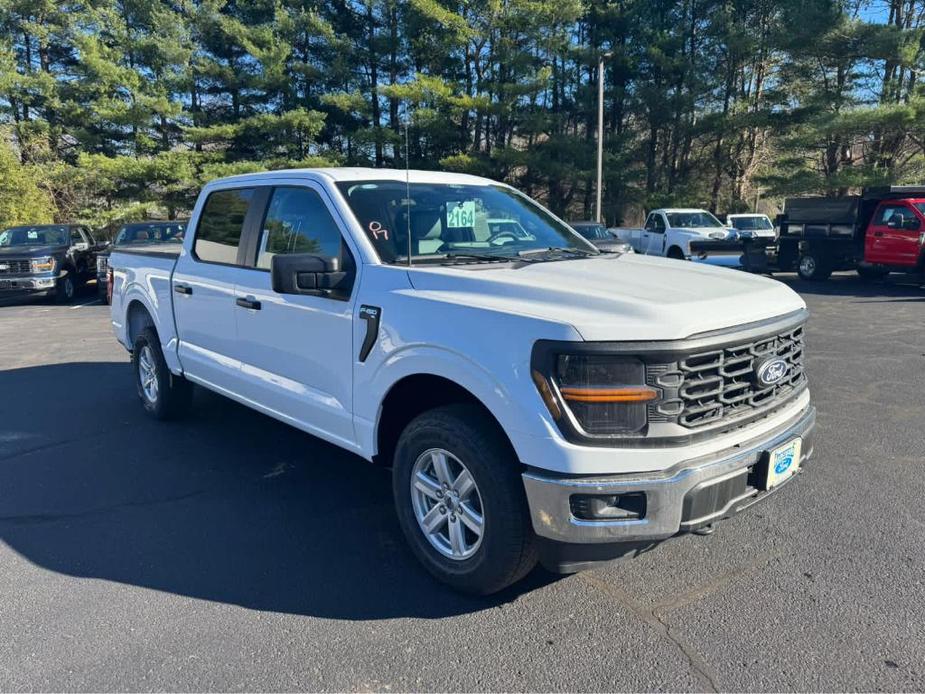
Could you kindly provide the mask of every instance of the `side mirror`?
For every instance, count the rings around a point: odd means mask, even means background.
[[[904,229],[907,230],[915,231],[919,229],[921,225],[919,219],[913,217],[904,219],[903,226]]]
[[[337,290],[347,274],[340,269],[340,259],[310,254],[275,254],[271,261],[271,283],[274,291],[283,294],[326,296]]]

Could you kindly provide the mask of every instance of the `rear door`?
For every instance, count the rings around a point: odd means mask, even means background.
[[[261,196],[253,186],[215,190],[208,195],[198,220],[189,252],[183,252],[178,260],[173,279],[174,312],[179,340],[179,355],[185,374],[193,380],[229,394],[237,394],[240,389],[240,363],[234,356],[237,337],[235,321],[235,284],[242,267],[244,252],[241,242],[244,227],[251,215],[261,213]]]
[[[349,246],[343,223],[322,186],[299,178],[266,189],[268,200],[265,213],[251,233],[255,235],[250,258],[237,283],[235,313],[238,338],[235,355],[241,363],[243,395],[270,413],[306,431],[347,447],[356,447],[353,420],[352,386],[355,357],[353,343],[354,287],[356,283],[356,251]],[[350,275],[337,291],[328,296],[281,294],[272,291],[270,261],[275,254],[311,254],[340,259],[342,268]]]
[[[865,236],[865,260],[871,263],[902,267],[913,267],[918,261],[921,247],[920,238],[922,227],[922,217],[908,202],[882,202],[872,217]]]

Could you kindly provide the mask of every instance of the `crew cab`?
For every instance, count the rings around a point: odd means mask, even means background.
[[[62,302],[71,301],[79,287],[94,276],[96,254],[107,245],[97,241],[87,226],[72,224],[52,224],[48,225],[27,225],[10,227],[0,231],[0,297],[27,296],[51,296]]]
[[[156,419],[181,416],[196,383],[392,470],[392,491],[400,526],[413,553],[434,576],[457,589],[486,595],[519,580],[539,561],[555,571],[576,571],[638,551],[682,533],[701,530],[791,485],[813,454],[814,412],[804,370],[805,303],[791,289],[765,277],[632,254],[602,253],[558,218],[510,186],[466,174],[343,168],[278,171],[225,178],[207,184],[195,204],[183,245],[115,248],[109,260],[113,284],[111,318],[116,338],[131,354],[134,382],[141,404]],[[514,220],[524,233],[492,229],[488,220]]]
[[[692,255],[689,243],[706,239],[723,240],[730,237],[730,230],[711,213],[702,209],[672,208],[664,208],[650,211],[643,228],[619,228],[615,230],[619,239],[630,244],[637,254],[664,256],[675,259],[690,259]]]
[[[131,222],[120,227],[113,241],[112,247],[124,247],[129,246],[137,248],[142,246],[162,244],[181,244],[186,223],[180,220]],[[108,304],[109,300],[108,261],[111,250],[107,250],[97,254],[96,261],[97,286],[98,294],[101,300]]]

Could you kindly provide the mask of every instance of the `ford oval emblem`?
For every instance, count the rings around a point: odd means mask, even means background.
[[[761,386],[769,387],[775,385],[785,378],[789,370],[789,365],[785,359],[778,357],[771,357],[759,363],[756,369],[756,375],[758,382]]]
[[[774,470],[777,475],[781,475],[789,468],[793,461],[793,455],[794,454],[790,453],[782,457],[778,460],[775,466]]]

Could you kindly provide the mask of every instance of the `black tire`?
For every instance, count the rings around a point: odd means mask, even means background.
[[[859,266],[856,270],[858,275],[862,280],[871,281],[881,280],[889,274],[889,271],[883,268],[871,266]]]
[[[393,469],[393,493],[400,525],[413,553],[429,572],[440,581],[462,592],[485,595],[499,591],[523,578],[537,562],[536,543],[518,462],[495,424],[476,405],[456,404],[437,408],[419,415],[403,431],[397,444]],[[416,462],[432,449],[442,449],[450,453],[467,468],[475,483],[484,521],[481,540],[470,557],[459,559],[447,557],[435,548],[418,522],[412,497],[412,474]]]
[[[66,275],[58,281],[56,285],[54,298],[56,303],[63,304],[70,303],[75,297],[77,290],[77,286],[72,271],[68,271]]]
[[[176,376],[171,373],[165,362],[156,331],[150,326],[139,332],[134,342],[132,356],[133,373],[139,397],[146,412],[157,420],[175,419],[184,415],[189,408],[192,398],[192,384],[181,376]],[[151,369],[149,376],[153,376],[156,386],[151,396],[151,389],[146,390],[143,380],[147,366]]]
[[[826,281],[830,276],[833,270],[821,258],[812,253],[805,253],[800,256],[797,265],[797,272],[800,278],[806,281]]]
[[[680,260],[685,260],[685,256],[682,250],[676,246],[672,246],[668,251],[667,256],[669,258]]]

